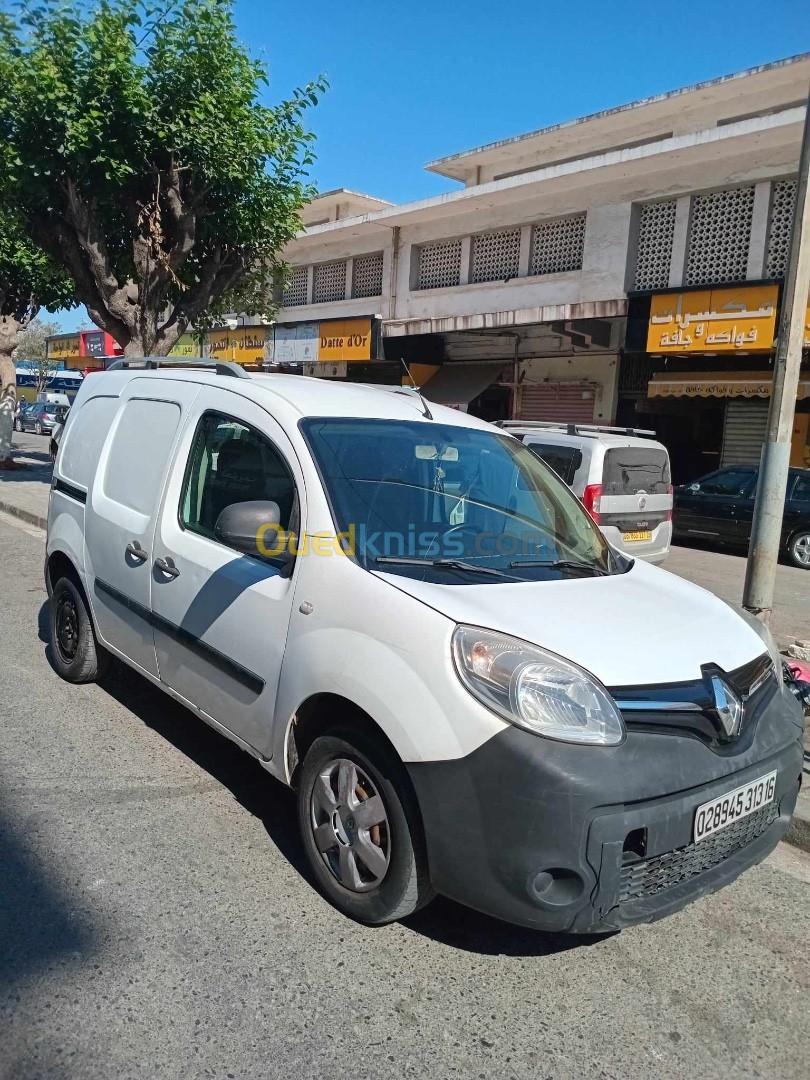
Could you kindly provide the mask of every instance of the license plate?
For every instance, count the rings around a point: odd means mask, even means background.
[[[774,771],[698,807],[695,818],[693,837],[694,842],[698,842],[720,831],[732,823],[753,813],[774,800],[777,772]]]
[[[622,534],[622,539],[629,542],[646,541],[650,541],[652,538],[652,532],[649,530],[642,530],[638,531],[629,531]]]

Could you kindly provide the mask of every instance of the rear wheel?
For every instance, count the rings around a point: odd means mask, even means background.
[[[304,760],[298,792],[298,817],[306,856],[321,891],[344,915],[374,926],[403,918],[433,899],[418,816],[406,791],[401,765],[381,742],[358,732],[324,735],[313,742]]]
[[[790,560],[793,565],[803,569],[810,569],[810,531],[803,531],[794,535],[790,540],[788,544],[787,553]]]
[[[58,580],[53,588],[50,601],[49,636],[53,666],[59,675],[67,681],[77,683],[92,682],[100,675],[106,665],[107,653],[97,645],[91,619],[82,593],[72,580],[64,576]]]

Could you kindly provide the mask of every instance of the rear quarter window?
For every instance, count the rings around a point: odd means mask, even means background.
[[[581,467],[583,456],[580,448],[536,442],[526,442],[527,448],[556,472],[565,483],[571,486],[577,471]]]
[[[89,489],[91,485],[96,466],[119,404],[118,397],[96,397],[88,400],[79,409],[63,441],[59,463],[59,472],[62,477]]]

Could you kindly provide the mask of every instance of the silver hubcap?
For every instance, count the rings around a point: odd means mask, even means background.
[[[794,541],[793,550],[796,560],[804,566],[810,567],[810,534],[803,534]]]
[[[310,801],[310,818],[315,844],[328,868],[341,885],[354,892],[365,892],[379,885],[387,873],[390,860],[390,831],[384,803],[373,782],[360,766],[345,757],[329,761],[316,779]]]

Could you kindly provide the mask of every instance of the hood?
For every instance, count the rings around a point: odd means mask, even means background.
[[[378,574],[390,584],[457,622],[492,629],[537,644],[587,669],[608,687],[652,685],[695,680],[701,677],[701,665],[712,663],[729,672],[763,654],[767,649],[757,632],[726,603],[705,590],[655,566],[637,560],[627,573],[600,578],[579,578],[499,584],[447,585],[419,581],[398,575]]]

